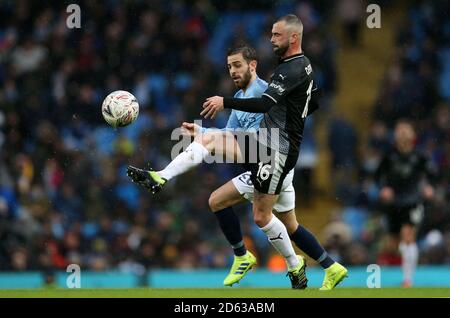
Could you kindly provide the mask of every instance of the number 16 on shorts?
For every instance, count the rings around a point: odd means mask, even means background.
[[[265,164],[262,162],[258,163],[259,167],[257,174],[257,178],[261,180],[262,182],[267,180],[270,176],[270,172],[271,166],[270,164]]]

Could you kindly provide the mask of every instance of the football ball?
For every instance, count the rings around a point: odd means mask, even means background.
[[[104,99],[102,106],[102,114],[106,122],[114,128],[127,126],[134,122],[137,118],[139,113],[139,105],[136,98],[128,91],[119,90],[111,93]]]

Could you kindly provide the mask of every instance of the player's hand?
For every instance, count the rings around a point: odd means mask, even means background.
[[[393,189],[390,187],[383,187],[380,192],[380,200],[384,203],[392,203],[394,200],[395,195]]]
[[[200,132],[202,127],[194,123],[191,123],[183,122],[181,126],[182,135],[195,137]]]
[[[432,186],[428,185],[427,185],[423,188],[422,193],[423,191],[423,197],[427,200],[432,200],[434,196],[434,188]]]
[[[209,118],[213,119],[216,117],[217,113],[223,110],[224,109],[223,98],[224,97],[218,96],[215,96],[207,98],[203,105],[203,111],[199,114],[205,118]]]

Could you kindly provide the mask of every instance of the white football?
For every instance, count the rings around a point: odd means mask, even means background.
[[[104,99],[102,106],[102,114],[106,122],[114,128],[127,126],[134,122],[137,118],[139,113],[139,105],[134,95],[127,91],[119,90],[111,93]]]

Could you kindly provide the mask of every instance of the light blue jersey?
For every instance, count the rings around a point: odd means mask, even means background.
[[[223,131],[235,131],[233,130],[249,131],[253,130],[255,131],[259,129],[261,120],[263,119],[264,113],[253,113],[236,110],[232,110],[225,128],[221,129]],[[244,94],[244,92],[241,88],[234,96],[236,98],[256,98],[261,97],[268,87],[268,83],[258,77],[251,83],[251,84]],[[206,132],[210,129],[202,128],[202,133]]]

